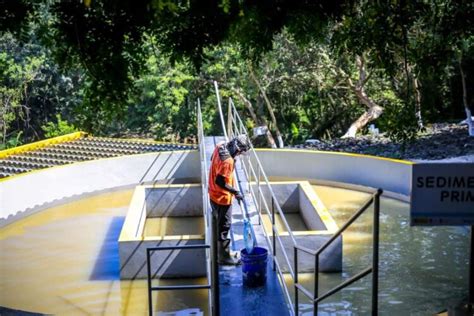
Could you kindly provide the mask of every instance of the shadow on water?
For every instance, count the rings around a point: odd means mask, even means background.
[[[120,274],[119,249],[118,241],[123,224],[125,220],[125,217],[121,216],[119,217],[113,217],[103,240],[101,249],[97,258],[96,259],[92,273],[88,279],[92,281],[99,280],[120,280]]]

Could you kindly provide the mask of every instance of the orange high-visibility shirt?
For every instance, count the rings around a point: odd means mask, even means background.
[[[230,186],[234,186],[234,159],[230,157],[222,161],[219,156],[219,147],[224,145],[226,143],[220,142],[216,147],[213,153],[212,158],[209,174],[209,188],[208,188],[210,199],[215,203],[221,205],[228,205],[232,204],[233,194],[230,192],[218,186],[215,182],[217,175],[221,175],[225,179],[225,183]]]

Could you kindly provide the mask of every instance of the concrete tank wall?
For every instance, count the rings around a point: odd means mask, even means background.
[[[166,182],[170,179],[182,179],[181,183],[200,181],[200,167],[198,151],[176,151],[124,156],[90,161],[39,170],[4,179],[0,183],[0,227],[4,226],[11,222],[41,210],[64,202],[70,199],[77,199],[89,194],[93,194],[121,188],[133,187],[141,183]]]
[[[385,191],[405,196],[409,196],[411,188],[411,175],[413,163],[408,161],[383,158],[355,154],[326,152],[307,150],[275,150],[259,149],[257,152],[267,176],[272,177],[295,179],[313,179],[329,181],[376,188],[381,188]]]
[[[205,235],[193,235],[188,232],[182,235],[171,234],[159,235],[144,235],[146,219],[154,217],[201,217],[204,223],[202,205],[202,190],[200,184],[187,184],[185,185],[169,185],[137,186],[134,192],[125,221],[120,234],[119,241],[120,275],[121,279],[142,279],[147,277],[147,247],[165,247],[189,245],[205,245]],[[205,249],[175,249],[155,251],[151,254],[151,266],[155,270],[151,273],[156,277],[165,278],[200,277],[205,276],[207,270]],[[192,269],[188,268],[190,262],[194,263]],[[191,228],[188,223],[182,227]]]

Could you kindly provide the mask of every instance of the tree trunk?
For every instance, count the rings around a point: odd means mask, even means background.
[[[6,148],[6,142],[7,126],[7,122],[6,122],[8,111],[9,99],[6,99],[4,102],[4,106],[2,106],[1,117],[2,120],[0,126],[3,131],[2,140],[3,148]]]
[[[277,123],[276,117],[275,117],[272,105],[268,97],[267,96],[265,91],[256,77],[254,73],[251,65],[249,65],[250,74],[253,80],[256,84],[260,91],[265,101],[265,103],[270,114],[275,130],[279,144],[279,148],[283,148],[284,147],[284,143],[280,132]]]
[[[424,125],[422,120],[421,109],[421,99],[420,84],[418,79],[413,75],[413,81],[415,96],[415,115],[417,119],[417,124],[419,129],[423,129]]]
[[[362,128],[370,122],[374,120],[379,117],[382,113],[383,112],[383,108],[377,105],[374,105],[376,106],[370,108],[365,112],[354,122],[351,125],[347,132],[340,138],[344,138],[355,137],[358,130]]]
[[[356,121],[352,123],[350,127],[347,131],[341,138],[355,137],[358,131],[370,122],[378,118],[383,112],[383,107],[379,106],[368,97],[365,91],[364,86],[367,81],[368,77],[367,78],[364,65],[364,61],[359,55],[356,59],[356,63],[359,69],[359,80],[355,85],[349,77],[348,79],[348,83],[353,92],[354,92],[360,103],[364,104],[367,108],[367,111],[362,114]]]
[[[256,124],[260,124],[256,114],[255,113],[252,103],[244,96],[243,92],[238,89],[232,88],[232,91],[234,91],[242,102],[244,103],[250,114],[252,118]],[[275,141],[270,131],[269,131],[267,123],[264,118],[262,118],[263,124],[267,127],[266,131],[266,135],[267,141],[271,148],[277,148]]]
[[[462,65],[462,56],[459,60],[459,66],[461,75],[463,90],[463,102],[465,110],[466,116],[467,116],[466,121],[468,126],[468,130],[469,136],[474,136],[474,129],[472,117],[472,114],[468,105],[467,98],[467,89],[466,85],[465,74]]]

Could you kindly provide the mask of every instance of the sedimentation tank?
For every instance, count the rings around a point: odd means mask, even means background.
[[[49,168],[4,178],[0,182],[0,246],[2,256],[0,274],[0,306],[7,309],[49,314],[119,314],[138,315],[147,313],[147,280],[120,280],[118,240],[135,186],[141,184],[200,183],[199,154],[195,148],[169,148],[172,150],[144,153],[128,153]],[[331,213],[338,225],[342,225],[352,213],[360,207],[374,188],[383,188],[386,193],[381,202],[381,220],[379,309],[381,314],[400,314],[423,315],[435,313],[458,301],[467,293],[468,249],[468,231],[462,227],[444,227],[422,228],[409,226],[408,198],[412,163],[359,155],[293,150],[259,150],[258,154],[271,181],[307,180]],[[356,272],[370,260],[371,253],[370,214],[360,218],[344,235],[342,273],[320,273],[321,290],[329,289]],[[370,311],[370,280],[361,280],[319,305],[319,313],[335,313],[364,314]],[[177,293],[163,292],[154,297],[156,311],[207,314],[207,290],[197,290]],[[301,300],[300,313],[312,313],[312,305]],[[300,275],[300,281],[312,287],[312,273]],[[161,280],[162,284],[190,283],[179,280]],[[202,284],[206,281],[202,278],[195,278],[192,282]],[[302,225],[296,217],[292,225]]]

